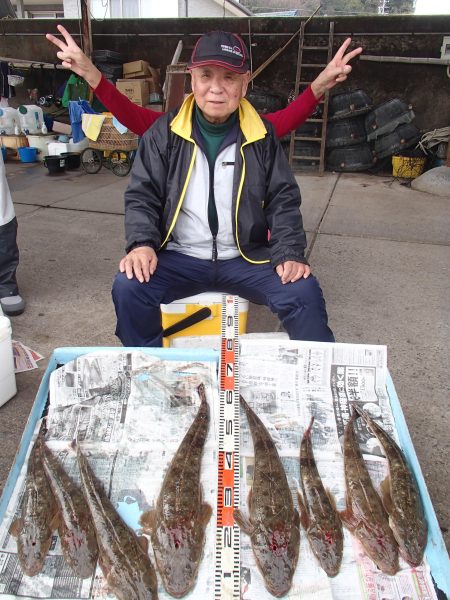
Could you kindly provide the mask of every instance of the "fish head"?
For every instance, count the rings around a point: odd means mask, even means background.
[[[319,527],[314,524],[308,529],[308,539],[313,552],[322,567],[329,577],[334,577],[339,572],[342,559],[343,543],[342,531],[332,523],[325,523],[323,527]]]
[[[155,600],[157,597],[157,590],[156,583],[149,572],[144,574],[135,572],[130,572],[122,566],[112,566],[106,577],[107,586],[112,593],[116,596],[118,600]]]
[[[74,525],[71,530],[61,523],[58,530],[60,537],[63,554],[66,561],[77,576],[83,579],[90,577],[95,570],[98,553],[98,548],[95,536],[94,531],[86,531]]]
[[[381,571],[386,574],[391,575],[395,575],[399,569],[398,556],[398,547],[390,530],[387,531],[383,528],[378,526],[371,529],[370,533],[359,538],[363,545],[367,553]]]
[[[20,564],[24,573],[29,576],[34,576],[42,570],[44,562],[50,547],[52,538],[51,531],[43,535],[42,528],[35,523],[29,522],[19,533],[17,539],[18,556]]]
[[[427,540],[427,529],[425,520],[416,518],[402,519],[390,518],[390,525],[395,538],[399,545],[399,550],[400,554],[405,561],[413,567],[420,565],[422,561]]]
[[[284,596],[290,590],[298,559],[300,534],[297,526],[280,523],[271,526],[260,524],[251,535],[253,549],[257,564],[262,574],[266,588],[273,596],[278,597]]]
[[[172,524],[163,522],[156,528],[152,537],[152,542],[159,572],[161,576],[165,590],[172,596],[176,598],[181,598],[191,590],[195,583],[200,562],[202,557],[205,529],[194,517],[178,521]]]

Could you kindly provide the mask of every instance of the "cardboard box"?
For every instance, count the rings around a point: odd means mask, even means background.
[[[133,102],[141,106],[148,104],[149,100],[149,82],[145,79],[119,79],[116,83],[116,88]]]
[[[150,66],[148,62],[142,60],[138,60],[123,64],[123,74],[124,78],[136,78],[147,77],[150,73]]]

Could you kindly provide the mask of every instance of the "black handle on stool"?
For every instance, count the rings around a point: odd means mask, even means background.
[[[181,331],[190,327],[211,316],[212,312],[210,308],[206,307],[202,307],[201,309],[190,315],[184,318],[178,322],[163,330],[163,337],[168,337],[180,332]]]

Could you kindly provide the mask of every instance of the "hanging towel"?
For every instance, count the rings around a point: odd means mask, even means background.
[[[82,129],[88,138],[92,140],[92,141],[96,141],[100,133],[102,125],[106,117],[103,115],[96,115],[83,113],[82,118]]]
[[[77,143],[81,141],[86,137],[82,129],[82,115],[86,113],[95,114],[89,103],[85,100],[81,100],[79,101],[69,101],[68,107],[72,130],[72,135],[74,143]]]
[[[117,131],[121,134],[123,134],[127,132],[128,130],[128,128],[121,124],[116,118],[117,117],[113,117],[112,122],[113,125]]]
[[[8,62],[0,61],[0,96],[6,98],[10,98],[15,97],[16,94],[13,86],[10,86],[7,77],[10,72],[10,68]]]
[[[69,101],[80,100],[86,100],[89,96],[89,87],[86,81],[82,78],[74,74],[72,74],[68,79],[62,99],[62,106],[68,108]]]

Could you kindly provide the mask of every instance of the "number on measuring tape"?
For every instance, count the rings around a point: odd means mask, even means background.
[[[220,385],[218,483],[215,576],[215,600],[240,599],[240,529],[234,522],[234,510],[239,507],[239,385],[238,377],[239,317],[239,303],[237,297],[224,295],[222,301],[222,323],[220,361]]]

